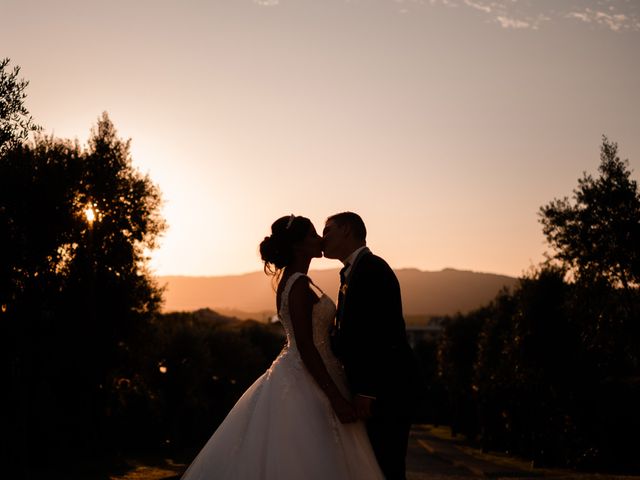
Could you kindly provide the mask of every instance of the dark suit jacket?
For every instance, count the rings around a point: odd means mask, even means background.
[[[413,354],[407,342],[402,307],[400,287],[395,273],[383,259],[366,250],[358,256],[346,281],[346,289],[342,289],[339,297],[337,318],[333,334],[335,353],[342,362],[353,393],[376,397],[378,408],[389,407],[393,409],[408,407],[415,385],[416,368]]]

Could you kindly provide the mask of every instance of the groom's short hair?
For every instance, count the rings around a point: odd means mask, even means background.
[[[338,226],[349,226],[354,237],[358,240],[365,241],[367,233],[365,225],[362,219],[358,214],[351,212],[343,212],[331,216],[326,220],[335,222]]]

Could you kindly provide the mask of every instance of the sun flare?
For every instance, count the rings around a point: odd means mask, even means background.
[[[94,208],[92,205],[88,205],[85,209],[84,211],[85,217],[88,223],[91,225],[93,224],[96,218],[96,213]]]

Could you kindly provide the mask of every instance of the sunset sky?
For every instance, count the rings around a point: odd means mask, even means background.
[[[309,216],[320,231],[327,215],[346,210],[360,212],[369,229],[369,245],[393,266],[437,270],[447,267],[517,275],[542,260],[546,247],[536,211],[555,197],[570,195],[583,171],[596,172],[602,133],[618,143],[637,180],[640,162],[640,1],[516,0],[283,0],[173,1],[159,0],[63,1],[0,0],[0,57],[9,57],[29,82],[27,106],[45,132],[84,142],[102,110],[108,112],[121,136],[132,139],[133,164],[149,175],[162,191],[169,228],[151,262],[156,274],[209,275],[237,274],[261,269],[257,247],[277,217],[291,213]],[[312,268],[337,267],[335,262],[320,260]]]

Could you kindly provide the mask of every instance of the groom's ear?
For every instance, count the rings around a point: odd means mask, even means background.
[[[349,238],[351,237],[353,232],[352,227],[350,224],[345,222],[341,227],[343,231],[343,234],[345,238]]]

